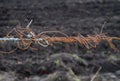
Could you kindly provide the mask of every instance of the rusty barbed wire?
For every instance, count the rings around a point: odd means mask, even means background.
[[[0,43],[4,42],[2,41],[6,42],[12,40],[14,40],[16,42],[17,46],[16,48],[8,52],[2,52],[1,50],[1,53],[10,53],[14,52],[18,48],[22,50],[31,49],[35,49],[32,46],[32,44],[37,44],[43,47],[46,47],[56,42],[60,42],[71,43],[77,42],[84,46],[88,49],[92,48],[96,48],[96,46],[100,44],[101,41],[107,41],[110,47],[116,51],[119,51],[118,47],[117,49],[116,47],[113,43],[113,40],[119,40],[120,42],[120,38],[118,37],[110,37],[103,33],[102,34],[102,30],[99,34],[95,35],[87,35],[86,37],[80,34],[79,35],[75,37],[69,36],[59,31],[45,31],[38,34],[37,34],[29,27],[32,22],[31,20],[30,23],[25,27],[27,28],[23,28],[20,26],[13,29],[9,32],[7,34],[5,38],[4,37],[4,41],[2,37],[0,40]],[[57,33],[63,36],[60,37],[53,37],[49,35],[48,34],[50,33]]]

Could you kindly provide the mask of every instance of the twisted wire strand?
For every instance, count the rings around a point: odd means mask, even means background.
[[[17,48],[13,49],[12,51],[6,52],[1,52],[4,53],[11,53],[13,52],[18,48],[22,50],[25,50],[30,48],[34,43],[39,45],[43,47],[47,47],[51,44],[57,42],[66,42],[64,43],[78,42],[78,43],[83,45],[88,49],[92,48],[96,48],[97,45],[102,41],[107,41],[110,47],[115,50],[118,51],[119,51],[113,43],[112,41],[115,40],[119,40],[120,42],[120,38],[118,37],[110,37],[101,32],[100,34],[96,35],[87,35],[86,37],[82,35],[81,34],[75,37],[71,37],[66,34],[63,33],[59,31],[45,31],[38,34],[35,33],[35,31],[34,33],[30,27],[22,28],[23,27],[19,27],[12,29],[6,36],[6,37],[11,38],[11,37],[15,37],[19,39],[20,39],[17,43]],[[61,37],[54,37],[47,35],[52,33],[57,33],[61,35],[63,36]],[[28,39],[30,40],[25,40]]]

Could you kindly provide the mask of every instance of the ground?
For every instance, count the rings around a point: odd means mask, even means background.
[[[110,48],[107,42],[101,42],[97,47],[97,48],[87,50],[84,46],[78,44],[78,43],[71,44],[61,43],[57,43],[52,46],[49,46],[45,48],[40,46],[36,47],[40,50],[35,51],[29,49],[24,51],[19,49],[13,53],[9,54],[0,54],[0,81],[56,81],[90,81],[95,75],[98,71],[98,74],[94,80],[95,81],[120,81],[120,54],[119,52],[115,52],[114,50]],[[103,33],[106,33],[106,35],[111,36],[120,37],[120,9],[119,4],[120,6],[120,0],[23,0],[25,1],[17,0],[0,0],[0,37],[4,37],[8,31],[9,31],[15,27],[19,24],[21,24],[23,28],[24,27],[29,23],[32,18],[33,21],[30,27],[37,33],[39,33],[45,31],[53,31],[57,30],[67,34],[69,36],[74,36],[78,35],[78,33],[82,34],[84,36],[91,35],[95,35],[100,33],[102,25],[106,22],[105,27],[104,25]],[[1,45],[0,50],[8,50],[12,48],[10,45],[4,45],[6,46]],[[120,42],[118,41],[113,41],[118,49],[120,49]]]

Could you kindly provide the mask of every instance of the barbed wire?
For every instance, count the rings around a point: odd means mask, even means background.
[[[0,38],[0,43],[9,41],[14,41],[17,45],[18,46],[14,49],[8,52],[2,52],[1,50],[1,53],[10,53],[14,52],[18,48],[22,50],[26,50],[27,49],[32,48],[32,44],[37,44],[43,47],[47,47],[52,44],[56,42],[63,42],[68,43],[77,42],[81,44],[87,48],[88,49],[92,48],[96,48],[97,45],[102,41],[107,41],[111,48],[115,50],[115,51],[119,51],[118,47],[117,49],[116,47],[113,43],[113,40],[119,40],[120,42],[120,38],[118,37],[110,37],[103,33],[102,32],[104,24],[102,27],[102,29],[99,34],[95,35],[87,35],[86,37],[80,34],[77,36],[71,37],[73,36],[69,36],[59,31],[45,31],[38,34],[36,34],[30,27],[31,22],[32,24],[32,19],[29,24],[24,28],[21,27],[21,26],[14,28],[9,32],[7,34],[4,38]],[[48,34],[51,33],[57,33],[61,35],[61,37],[53,37],[49,35]]]

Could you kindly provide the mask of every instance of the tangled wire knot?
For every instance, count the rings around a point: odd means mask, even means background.
[[[17,48],[16,48],[13,50],[9,52],[1,52],[4,53],[10,53],[14,51],[18,48],[22,50],[25,50],[30,48],[32,49],[36,49],[32,47],[32,44],[37,44],[43,47],[46,47],[56,42],[63,42],[68,43],[77,42],[83,45],[88,49],[92,48],[96,48],[97,45],[102,41],[107,41],[111,48],[115,50],[115,51],[119,51],[113,43],[112,41],[115,40],[119,40],[120,42],[120,38],[118,37],[112,37],[106,36],[101,30],[100,34],[96,35],[87,35],[86,37],[80,34],[79,35],[75,37],[69,36],[59,31],[45,31],[38,34],[36,34],[30,27],[31,22],[32,24],[32,19],[29,24],[24,28],[21,27],[21,26],[14,28],[9,32],[7,34],[5,38],[10,38],[17,39]],[[63,36],[61,37],[55,37],[47,35],[49,33],[59,33],[59,34]]]

